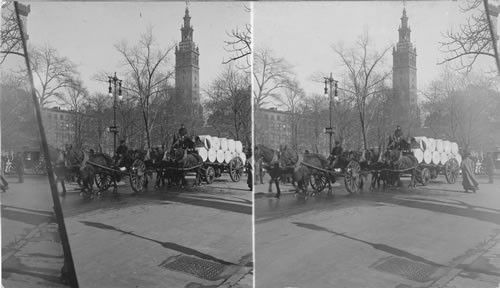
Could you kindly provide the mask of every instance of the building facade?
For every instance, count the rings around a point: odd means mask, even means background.
[[[393,49],[393,109],[392,113],[394,121],[405,129],[420,127],[420,114],[417,101],[417,77],[416,58],[417,56],[416,49],[413,45],[410,38],[411,30],[408,24],[408,18],[406,14],[406,9],[403,9],[403,14],[401,18],[401,25],[398,30],[399,34],[399,41]]]
[[[326,122],[307,115],[297,114],[293,114],[287,111],[281,111],[276,108],[265,109],[261,108],[255,110],[254,115],[254,123],[255,127],[254,134],[256,144],[261,144],[274,149],[278,149],[282,145],[287,145],[295,148],[300,152],[307,150],[316,153],[316,152],[324,155],[328,155],[329,135],[324,133],[324,127],[327,127]]]
[[[184,23],[181,29],[181,40],[176,47],[175,52],[175,98],[174,100],[176,110],[172,112],[177,125],[184,123],[190,134],[195,132],[203,123],[200,118],[202,114],[200,102],[199,73],[199,48],[195,43],[193,37],[194,30],[190,22],[191,18],[189,14],[189,9],[185,8]]]
[[[48,144],[49,145],[55,148],[64,149],[66,144],[70,144],[73,143],[75,135],[74,116],[75,112],[66,110],[62,110],[58,107],[53,108],[42,108],[42,119]]]

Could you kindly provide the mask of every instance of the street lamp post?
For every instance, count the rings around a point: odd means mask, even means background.
[[[332,149],[332,136],[334,133],[332,125],[332,108],[333,104],[332,100],[338,101],[338,81],[333,79],[332,74],[331,72],[330,77],[324,77],[325,88],[324,89],[325,93],[325,97],[327,94],[329,98],[329,126],[330,127],[326,128],[326,131],[329,135],[329,150],[331,153]],[[332,99],[332,90],[334,93],[334,99]],[[329,91],[328,89],[329,86]]]
[[[116,119],[117,99],[117,95],[119,98],[119,100],[122,100],[122,80],[118,79],[115,72],[114,77],[108,76],[108,81],[109,85],[108,89],[109,95],[110,96],[114,97],[113,112],[113,126],[109,127],[110,132],[112,132],[114,136],[113,139],[113,153],[115,153],[116,149],[116,137],[118,132],[118,128],[116,124]],[[118,96],[117,94],[117,85],[118,86]]]

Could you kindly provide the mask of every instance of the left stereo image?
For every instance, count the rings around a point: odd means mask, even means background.
[[[2,24],[0,122],[1,178],[2,286],[10,287],[253,287],[252,103],[251,98],[252,29],[251,24],[252,2],[35,2],[23,3],[8,1],[2,3]]]

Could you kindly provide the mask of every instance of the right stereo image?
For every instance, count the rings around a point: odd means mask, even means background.
[[[500,99],[497,19],[500,12],[499,1],[408,1],[257,2],[253,3],[253,60],[254,178],[254,288],[390,287],[398,288],[421,287],[500,287],[500,277]]]

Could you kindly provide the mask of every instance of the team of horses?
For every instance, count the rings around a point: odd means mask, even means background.
[[[335,156],[326,157],[320,154],[307,152],[300,154],[284,144],[278,150],[272,149],[264,145],[260,144],[255,147],[255,160],[257,165],[265,168],[270,176],[269,188],[267,192],[272,193],[272,184],[275,183],[277,192],[275,197],[279,198],[281,194],[279,185],[280,179],[291,176],[292,182],[296,189],[296,193],[307,195],[308,184],[313,185],[313,179],[319,178],[326,179],[326,185],[330,194],[332,190],[332,185],[336,180],[336,175],[345,174],[350,161],[356,161],[360,167],[360,178],[359,185],[362,190],[364,182],[367,182],[368,175],[371,174],[370,190],[380,187],[382,182],[384,188],[389,185],[394,186],[398,186],[402,185],[400,178],[401,174],[410,174],[410,180],[409,187],[415,187],[417,174],[418,160],[409,152],[409,146],[408,142],[403,142],[397,147],[386,150],[380,149],[369,149],[361,152],[357,151],[348,151],[344,152],[339,156]],[[334,171],[341,171],[339,174]],[[262,174],[260,178],[262,182]]]
[[[144,163],[145,169],[140,173],[143,173],[145,188],[148,184],[148,178],[152,179],[152,174],[156,173],[155,189],[167,185],[175,185],[183,187],[186,183],[186,172],[192,172],[196,174],[196,178],[195,185],[199,185],[201,181],[203,159],[195,151],[195,141],[188,138],[182,138],[175,142],[170,149],[164,150],[160,148],[154,148],[146,150],[129,150],[127,153],[113,157],[101,152],[86,151],[80,148],[74,147],[69,147],[65,150],[49,148],[50,159],[57,182],[61,183],[62,191],[63,196],[67,193],[65,182],[70,178],[75,178],[80,185],[83,193],[88,196],[94,195],[95,191],[96,179],[103,179],[110,182],[109,186],[113,187],[113,194],[117,194],[117,183],[125,176],[130,175],[130,171],[138,160]],[[97,193],[103,192],[99,190]]]

